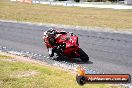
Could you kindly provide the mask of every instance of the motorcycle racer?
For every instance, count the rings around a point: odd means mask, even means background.
[[[58,31],[52,28],[49,28],[48,31],[46,31],[43,33],[43,40],[45,37],[48,38],[48,41],[50,43],[50,45],[53,45],[46,48],[48,49],[48,52],[50,57],[53,57],[54,56],[54,52],[56,49],[59,49],[59,46],[61,46],[61,45],[57,45],[56,40],[57,38],[59,38],[59,36],[61,36],[62,34],[68,34],[65,31]],[[52,47],[52,46],[56,46],[56,47]],[[60,50],[59,51],[60,51]],[[61,50],[62,51],[62,50]],[[60,53],[61,53],[61,52]]]

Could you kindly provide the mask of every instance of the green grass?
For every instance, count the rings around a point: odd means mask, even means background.
[[[79,87],[84,88],[119,88],[119,86],[117,87],[105,84],[87,84],[83,86],[81,86],[76,83],[75,76],[73,75],[69,72],[58,69],[54,67],[52,67],[44,66],[27,62],[28,63],[21,62],[15,61],[17,62],[5,61],[1,60],[1,59],[6,58],[9,56],[4,56],[6,57],[0,55],[1,58],[0,58],[0,88],[81,88]],[[38,73],[36,75],[32,75],[25,77],[17,77],[17,75],[21,73],[27,72],[30,71],[34,71]]]
[[[13,57],[2,55],[0,55],[0,59],[4,59],[13,58]]]
[[[78,26],[97,27],[104,27],[113,28],[116,30],[121,30],[132,29],[132,12],[129,10],[121,10],[103,9],[88,8],[72,7],[54,6],[43,5],[37,4],[27,4],[17,3],[5,2],[1,0],[0,3],[0,19],[4,19],[20,21],[26,21],[35,22],[48,23],[61,24]]]

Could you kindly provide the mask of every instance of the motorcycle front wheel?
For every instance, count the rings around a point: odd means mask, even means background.
[[[84,62],[88,62],[89,60],[89,56],[80,48],[77,50],[80,55],[80,59]]]

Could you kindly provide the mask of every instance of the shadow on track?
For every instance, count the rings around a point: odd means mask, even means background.
[[[64,61],[70,63],[83,64],[93,64],[93,62],[92,61],[84,62],[81,61],[80,58],[73,58],[61,57],[57,57],[52,59],[60,62]]]

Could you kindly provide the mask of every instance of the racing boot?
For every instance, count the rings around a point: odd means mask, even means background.
[[[55,56],[54,55],[53,49],[51,48],[48,49],[49,55],[51,57]]]

